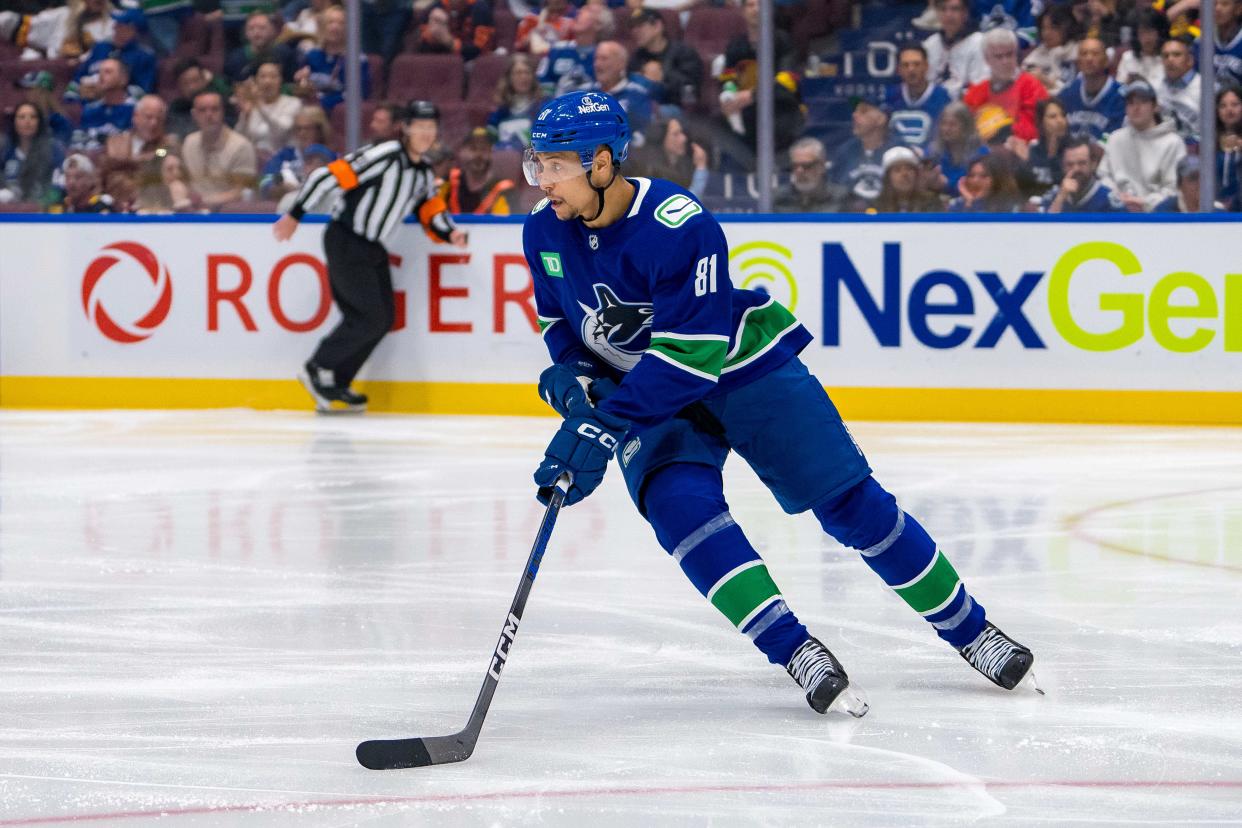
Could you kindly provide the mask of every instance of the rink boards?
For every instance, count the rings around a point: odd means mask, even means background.
[[[791,308],[816,337],[802,357],[829,388],[846,417],[880,419],[1203,423],[1242,424],[1242,225],[1215,217],[1130,218],[1090,221],[1017,216],[903,220],[886,217],[755,217],[724,217],[733,285],[766,291]],[[338,317],[329,296],[319,240],[324,224],[307,221],[288,245],[272,242],[269,217],[85,218],[6,216],[0,223],[0,403],[10,407],[202,407],[307,408],[308,401],[291,376]],[[417,226],[404,225],[390,246],[397,297],[397,322],[360,377],[375,410],[441,413],[546,414],[532,387],[548,357],[538,334],[529,273],[522,254],[521,219],[470,219],[468,250],[432,244]]]

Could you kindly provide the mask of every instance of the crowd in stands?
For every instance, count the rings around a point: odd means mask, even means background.
[[[780,171],[773,209],[788,212],[1196,212],[1201,164],[1214,164],[1218,210],[1242,211],[1238,180],[1242,149],[1242,0],[934,0],[925,7],[897,3],[927,35],[902,41],[888,89],[849,98],[850,136],[836,141],[809,124],[807,83],[820,76],[858,5],[847,0],[775,0],[775,143]],[[62,212],[271,212],[288,202],[309,173],[344,151],[347,11],[335,0],[15,0],[0,10],[1,208]],[[541,103],[561,92],[588,88],[609,91],[625,106],[635,136],[627,173],[669,178],[701,195],[736,177],[739,201],[753,208],[759,0],[411,0],[361,0],[363,141],[398,138],[404,106],[411,99],[433,99],[441,110],[440,140],[431,157],[453,211],[504,214],[526,210],[541,195],[520,179],[520,158]],[[1217,30],[1215,146],[1201,148],[1198,3],[1214,2]]]

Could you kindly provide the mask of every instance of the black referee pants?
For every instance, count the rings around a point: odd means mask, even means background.
[[[369,241],[336,221],[330,221],[323,236],[329,283],[332,296],[342,315],[341,321],[320,343],[312,358],[318,366],[333,370],[337,386],[349,385],[377,345],[392,327],[394,320],[394,297],[387,250],[380,243]]]

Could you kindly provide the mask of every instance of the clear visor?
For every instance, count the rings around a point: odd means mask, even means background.
[[[541,187],[554,184],[571,178],[586,175],[587,169],[575,154],[559,154],[537,153],[528,147],[524,154],[522,166],[527,183],[532,186]]]

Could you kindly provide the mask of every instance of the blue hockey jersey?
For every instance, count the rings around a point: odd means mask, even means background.
[[[1083,78],[1080,74],[1057,96],[1065,106],[1071,132],[1087,132],[1098,141],[1122,126],[1125,118],[1125,102],[1120,84],[1110,77],[1097,94],[1089,98],[1084,95]]]
[[[1240,29],[1229,43],[1222,43],[1218,36],[1216,40],[1213,62],[1215,67],[1217,88],[1227,85],[1242,85],[1242,29]],[[1196,45],[1195,56],[1198,54]]]
[[[938,84],[930,84],[918,100],[910,100],[904,83],[898,83],[889,87],[886,101],[890,114],[890,134],[908,146],[915,147],[925,153],[936,135],[936,127],[942,112],[952,100],[947,91]]]
[[[745,385],[783,363],[804,348],[813,337],[788,310],[764,293],[733,287],[729,276],[728,247],[721,227],[689,191],[662,179],[632,178],[635,195],[626,217],[605,228],[589,228],[579,220],[560,221],[544,200],[535,207],[524,226],[524,251],[531,270],[541,333],[554,363],[591,363],[598,375],[620,380],[620,388],[598,407],[634,424],[634,434],[669,419],[689,403]]]

